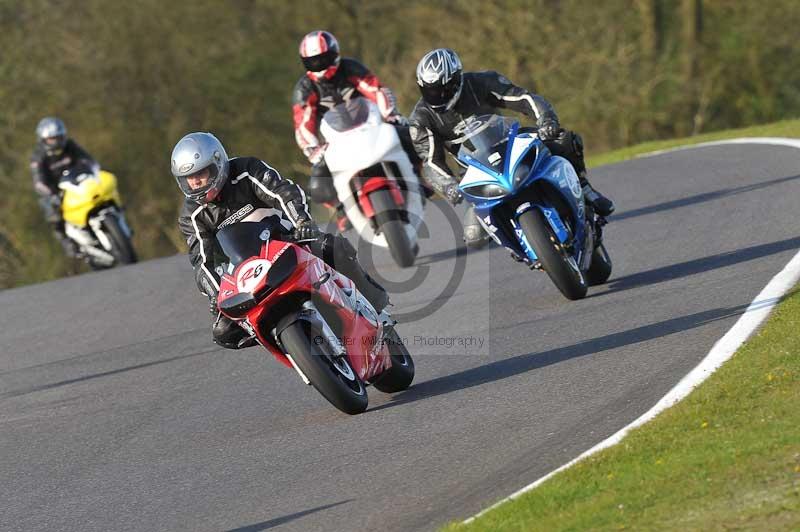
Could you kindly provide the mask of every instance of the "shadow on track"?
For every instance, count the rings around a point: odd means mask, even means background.
[[[203,351],[140,364],[103,372],[60,381],[53,383],[35,386],[15,391],[7,392],[0,394],[0,399],[10,398],[55,388],[81,382],[144,368],[202,355],[219,350],[219,346],[215,348]]]
[[[629,289],[644,285],[651,285],[693,275],[715,269],[734,265],[790,250],[796,250],[800,245],[800,237],[796,237],[765,244],[757,245],[741,249],[670,265],[609,280],[607,291],[597,293],[595,297],[610,293]]]
[[[391,401],[368,410],[367,413],[453,392],[498,381],[567,360],[652,340],[699,327],[720,320],[741,315],[749,305],[742,305],[734,307],[713,309],[652,324],[639,327],[541,353],[531,353],[497,361],[489,364],[416,384],[404,392],[394,395]]]
[[[715,200],[721,198],[748,192],[795,180],[800,179],[800,175],[794,175],[771,180],[760,183],[725,189],[711,192],[703,193],[688,197],[657,204],[615,214],[609,217],[609,221],[612,222],[655,213],[691,205]]]
[[[226,532],[259,532],[273,528],[287,523],[308,515],[347,503],[352,502],[352,498],[343,501],[313,508],[266,521],[229,530]]]

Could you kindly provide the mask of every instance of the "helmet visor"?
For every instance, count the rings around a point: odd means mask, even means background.
[[[57,153],[61,151],[65,146],[66,142],[66,138],[63,134],[49,137],[43,138],[42,137],[41,141],[44,147],[48,154]]]
[[[448,105],[456,95],[461,87],[462,79],[460,71],[452,77],[446,84],[423,84],[420,88],[424,101],[434,108],[442,108]]]
[[[307,71],[314,72],[321,72],[336,64],[338,59],[338,53],[334,50],[329,50],[321,54],[309,57],[303,57],[302,60]]]
[[[176,177],[179,187],[186,197],[193,199],[202,199],[207,193],[211,189],[215,186],[218,176],[217,168],[214,164],[187,176]]]

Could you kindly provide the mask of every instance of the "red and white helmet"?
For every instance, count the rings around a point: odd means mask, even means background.
[[[307,71],[307,75],[314,81],[318,81],[322,79],[331,79],[335,74],[337,70],[341,59],[339,45],[335,37],[330,32],[318,30],[308,33],[302,40],[299,47],[299,52],[303,63]]]

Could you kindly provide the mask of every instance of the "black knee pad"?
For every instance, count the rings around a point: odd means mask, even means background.
[[[317,175],[317,172],[312,172],[306,191],[311,199],[318,203],[334,202],[337,198],[336,192],[333,183],[333,178],[329,175]]]

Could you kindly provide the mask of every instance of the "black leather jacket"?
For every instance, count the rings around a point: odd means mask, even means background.
[[[95,159],[72,139],[68,139],[61,154],[52,156],[48,156],[42,146],[37,145],[31,157],[30,164],[35,191],[41,196],[50,196],[58,193],[58,184],[63,171],[70,168],[79,163],[83,163],[89,166],[96,165]]]
[[[496,114],[498,108],[505,108],[522,113],[536,121],[538,127],[551,123],[558,124],[558,118],[551,104],[541,96],[515,85],[502,75],[494,71],[463,73],[463,86],[459,99],[451,109],[443,113],[438,113],[429,107],[424,100],[420,99],[409,117],[411,136],[415,150],[424,163],[423,175],[432,187],[439,192],[443,192],[445,187],[456,183],[445,159],[445,149],[455,155],[459,147],[454,141],[460,137],[464,119],[478,115]]]
[[[203,204],[185,198],[179,217],[179,226],[188,243],[190,261],[195,271],[197,283],[201,292],[210,297],[216,296],[219,288],[219,276],[214,268],[224,260],[215,238],[216,231],[227,225],[244,220],[258,221],[270,216],[276,216],[288,232],[304,221],[311,220],[305,195],[302,189],[290,180],[282,178],[276,170],[260,159],[252,157],[236,157],[229,160],[229,178],[215,202]]]

